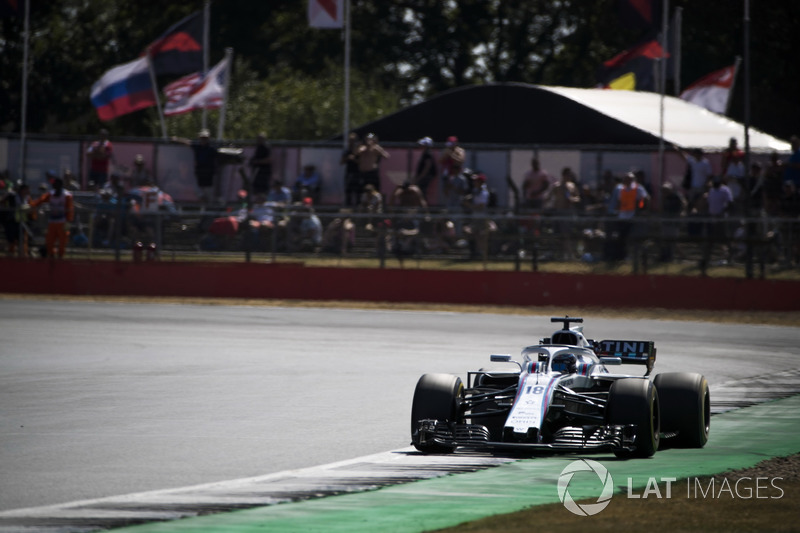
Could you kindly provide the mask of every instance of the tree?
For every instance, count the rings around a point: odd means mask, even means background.
[[[376,107],[351,118],[354,125],[452,88],[474,83],[517,82],[584,87],[594,87],[598,65],[631,46],[642,36],[620,25],[616,9],[619,0],[524,0],[516,3],[497,0],[352,0],[352,74],[372,96],[354,94],[353,103],[368,102]],[[31,63],[27,130],[46,133],[92,133],[102,126],[89,102],[90,85],[112,66],[132,60],[169,25],[203,6],[203,0],[178,3],[123,2],[119,0],[62,0],[31,3]],[[233,47],[246,81],[236,80],[229,115],[232,131],[249,121],[257,99],[247,91],[260,92],[273,99],[270,117],[314,115],[305,134],[272,124],[269,128],[314,139],[339,130],[324,103],[336,110],[341,98],[318,82],[342,84],[333,78],[343,63],[342,31],[310,29],[305,16],[306,1],[291,0],[228,0],[212,4],[210,64],[221,60],[225,47]],[[795,91],[800,82],[792,51],[800,48],[800,10],[778,0],[752,2],[752,125],[786,138],[796,131],[800,116]],[[742,29],[743,2],[724,3],[672,0],[671,7],[683,7],[683,84],[687,84],[707,73],[732,63],[735,56],[743,54]],[[0,131],[20,131],[22,17],[0,18]],[[121,117],[108,125],[115,135],[159,135],[154,109]],[[733,95],[732,116],[740,121],[744,111],[742,77]],[[295,108],[295,113],[278,111]]]

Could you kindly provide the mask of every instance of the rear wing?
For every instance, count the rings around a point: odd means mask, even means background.
[[[602,358],[618,358],[622,364],[632,364],[645,365],[647,368],[647,375],[651,374],[656,358],[656,349],[653,341],[615,340],[604,340],[600,341],[595,341],[595,351],[598,356]]]

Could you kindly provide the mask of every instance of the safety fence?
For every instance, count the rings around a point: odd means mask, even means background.
[[[250,209],[209,209],[198,206],[170,211],[136,212],[121,204],[106,204],[78,201],[65,256],[70,259],[103,259],[121,261],[176,261],[204,259],[238,261],[332,258],[372,259],[378,267],[413,266],[427,260],[477,263],[475,268],[537,271],[552,264],[630,265],[630,273],[645,274],[662,265],[687,265],[686,272],[695,270],[704,276],[712,266],[727,265],[742,268],[747,277],[767,278],[770,272],[796,268],[800,260],[800,219],[759,217],[752,218],[664,217],[643,214],[627,221],[611,216],[595,216],[550,212],[447,212],[439,210],[393,210],[383,213],[364,213],[336,207],[319,208],[298,204],[288,206],[266,205]],[[46,256],[47,213],[34,217],[0,210],[5,229],[2,245],[8,251],[13,240],[23,244],[8,252],[16,257],[38,258]]]

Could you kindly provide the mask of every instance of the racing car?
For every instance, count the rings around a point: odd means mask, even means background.
[[[701,448],[707,443],[710,427],[710,394],[707,380],[701,374],[684,372],[662,373],[650,379],[656,357],[654,341],[586,339],[583,332],[582,317],[551,317],[551,322],[562,322],[562,329],[522,350],[519,362],[508,355],[491,355],[490,360],[501,367],[468,372],[466,385],[459,376],[448,374],[424,374],[417,383],[412,403],[411,424],[412,445],[419,451],[428,454],[451,453],[460,448],[526,450],[532,452],[612,452],[619,457],[651,457],[663,443],[675,447]],[[643,376],[614,373],[608,368],[624,364],[643,365],[646,369]]]

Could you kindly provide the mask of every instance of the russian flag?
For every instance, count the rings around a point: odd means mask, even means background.
[[[156,100],[151,81],[146,56],[127,63],[117,66],[106,72],[98,81],[93,84],[91,92],[91,101],[97,111],[100,120],[106,121],[142,109],[156,105]]]

